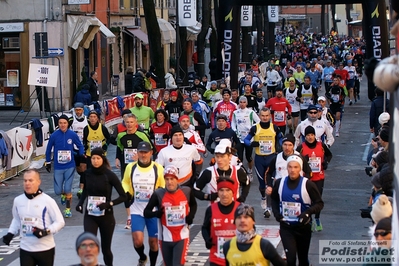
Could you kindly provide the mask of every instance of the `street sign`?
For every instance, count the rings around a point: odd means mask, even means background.
[[[48,48],[48,55],[51,56],[63,56],[64,54],[64,49],[62,48]]]
[[[59,68],[58,66],[48,65],[36,64],[30,63],[29,73],[28,80],[28,85],[42,86],[47,87],[57,87],[58,77],[58,72]]]

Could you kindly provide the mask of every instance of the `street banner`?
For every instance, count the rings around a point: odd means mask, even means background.
[[[253,13],[253,8],[252,6],[244,5],[245,6],[241,6],[241,27],[251,27],[253,22],[252,23]]]
[[[196,0],[178,0],[178,6],[179,22],[179,26],[181,27],[196,26],[197,22],[196,13]]]
[[[268,6],[268,16],[269,22],[278,22],[278,8],[280,7],[276,6]]]

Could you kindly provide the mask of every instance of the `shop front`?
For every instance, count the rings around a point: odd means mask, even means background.
[[[22,106],[21,83],[21,47],[20,32],[24,31],[24,23],[0,23],[0,109],[18,109]]]

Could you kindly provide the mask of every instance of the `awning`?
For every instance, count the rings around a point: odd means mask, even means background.
[[[186,27],[187,31],[187,41],[193,40],[197,40],[197,36],[201,31],[202,24],[200,22],[196,22],[198,23],[194,26],[190,26]]]
[[[127,28],[125,32],[133,37],[136,37],[142,41],[144,45],[148,44],[149,43],[148,39],[148,35],[141,30],[142,29],[132,28]]]
[[[96,33],[99,31],[107,38],[107,43],[115,43],[115,35],[99,20],[95,17],[89,16],[73,16],[69,15],[67,20],[68,26],[68,46],[69,46],[76,50],[80,46],[87,49],[89,48],[91,42],[94,38]]]
[[[172,25],[167,21],[163,19],[157,18],[161,33],[161,42],[162,44],[166,44],[175,43],[176,41],[176,32]]]

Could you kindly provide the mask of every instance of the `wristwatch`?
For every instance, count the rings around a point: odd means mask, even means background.
[[[204,199],[207,200],[209,196],[208,194],[204,194]]]
[[[110,201],[110,206],[112,207],[114,205],[112,201]]]

